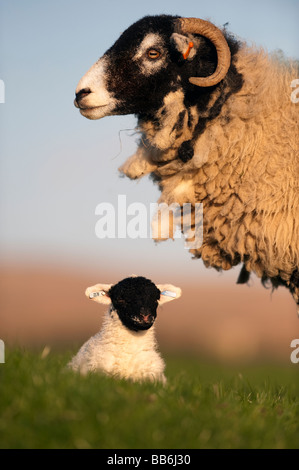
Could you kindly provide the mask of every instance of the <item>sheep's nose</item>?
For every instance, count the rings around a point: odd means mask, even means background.
[[[91,90],[88,88],[84,88],[80,90],[79,91],[75,96],[76,96],[75,102],[76,100],[77,104],[79,104],[81,100],[82,99],[86,96],[91,93]]]

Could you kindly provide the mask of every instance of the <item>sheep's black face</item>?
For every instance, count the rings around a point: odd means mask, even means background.
[[[90,119],[98,119],[108,115],[133,114],[140,116],[155,114],[161,107],[166,96],[180,89],[187,93],[195,94],[197,98],[203,92],[189,83],[189,76],[208,76],[215,70],[217,59],[214,46],[203,38],[199,41],[193,51],[196,60],[184,60],[182,53],[185,46],[180,50],[180,43],[175,41],[176,17],[165,15],[145,17],[129,27],[106,53],[91,68],[80,81],[77,87],[75,105],[80,108],[81,114]]]
[[[128,28],[115,43],[91,68],[80,81],[77,87],[75,105],[80,108],[81,114],[90,119],[98,119],[108,115],[135,114],[147,112],[149,108],[157,107],[157,103],[161,101],[169,89],[169,84],[172,80],[174,74],[168,68],[171,59],[169,51],[170,37],[174,30],[174,16],[160,16],[143,18]]]
[[[153,324],[157,315],[158,300],[160,299],[160,291],[153,282],[143,277],[131,277],[123,280],[110,288],[109,294],[112,304],[124,326],[134,331],[145,330],[149,329]]]
[[[146,17],[129,27],[109,50],[104,55],[109,63],[109,69],[106,82],[108,92],[117,99],[115,114],[140,114],[149,113],[160,108],[166,95],[170,92],[178,88],[178,69],[179,55],[172,46],[170,39],[174,31],[174,17],[168,16],[161,16],[157,17]]]

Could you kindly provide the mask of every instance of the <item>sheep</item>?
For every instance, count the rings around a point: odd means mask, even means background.
[[[89,371],[100,371],[108,375],[120,378],[129,379],[134,382],[149,381],[166,383],[166,378],[164,374],[165,364],[157,349],[154,328],[154,324],[157,314],[157,307],[171,300],[178,299],[181,294],[181,289],[169,284],[156,286],[152,281],[140,276],[133,276],[124,279],[116,284],[97,284],[88,288],[85,293],[87,297],[96,302],[109,305],[108,311],[106,313],[101,331],[87,341],[73,358],[68,365],[73,370],[85,374]]]
[[[76,90],[75,105],[86,118],[97,119],[111,115],[135,114],[138,121],[137,128],[141,135],[137,150],[118,170],[133,180],[149,174],[161,191],[160,204],[203,203],[203,242],[200,247],[190,250],[194,258],[201,258],[206,266],[220,270],[228,270],[241,263],[242,267],[237,283],[247,283],[252,271],[266,284],[276,287],[282,284],[288,288],[299,308],[299,196],[298,185],[299,169],[298,148],[299,144],[298,107],[291,98],[294,80],[299,77],[298,62],[284,58],[281,53],[269,53],[237,39],[224,28],[219,28],[205,20],[165,15],[145,17],[130,26],[80,80]]]

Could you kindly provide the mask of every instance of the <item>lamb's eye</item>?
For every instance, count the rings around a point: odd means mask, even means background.
[[[147,52],[147,57],[152,60],[155,60],[159,58],[161,54],[160,52],[154,49],[149,49]]]

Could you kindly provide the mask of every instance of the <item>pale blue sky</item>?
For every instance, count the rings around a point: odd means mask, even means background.
[[[1,256],[10,259],[26,259],[38,262],[63,263],[88,269],[108,269],[110,264],[120,264],[124,271],[149,275],[156,270],[191,275],[198,271],[206,279],[214,279],[217,273],[202,269],[202,263],[193,261],[181,242],[168,242],[157,246],[150,240],[100,240],[96,238],[94,230],[97,219],[94,212],[100,201],[116,203],[118,194],[126,194],[129,202],[139,201],[148,205],[158,199],[158,190],[148,179],[135,183],[118,177],[117,168],[136,149],[135,137],[122,131],[120,144],[119,130],[135,128],[134,116],[111,117],[98,121],[90,121],[82,117],[73,105],[74,91],[80,78],[130,24],[145,15],[163,13],[202,17],[220,25],[229,22],[229,30],[241,37],[271,50],[280,48],[288,55],[298,58],[298,34],[299,0],[253,0],[249,1],[219,0],[181,2],[174,0],[144,2],[108,0],[54,0],[50,1],[32,0],[0,0],[0,78],[6,83],[5,104],[0,104],[0,130],[1,174],[0,178]]]

